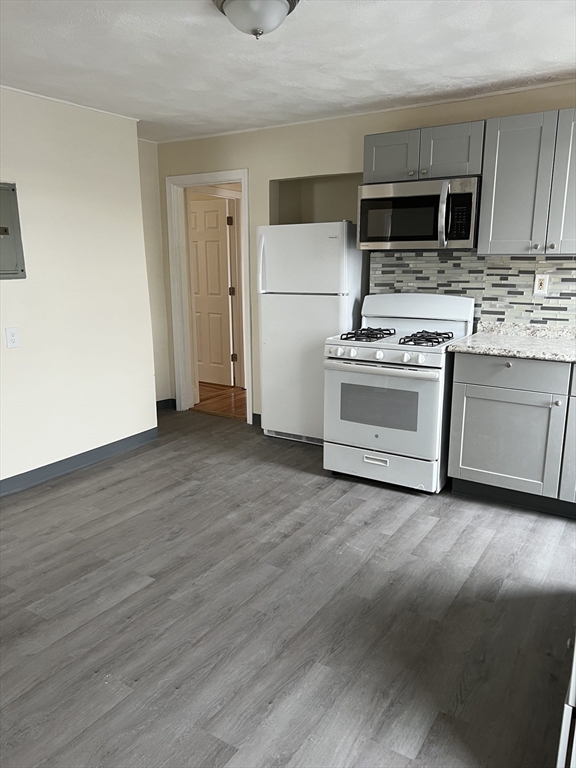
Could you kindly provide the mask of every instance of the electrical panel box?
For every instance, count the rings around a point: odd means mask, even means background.
[[[19,279],[26,277],[19,219],[16,186],[12,183],[0,183],[0,279]]]

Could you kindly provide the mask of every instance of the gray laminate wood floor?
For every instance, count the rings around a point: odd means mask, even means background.
[[[553,766],[571,653],[565,645],[574,627],[574,523],[564,519],[457,498],[447,493],[433,496],[331,476],[322,470],[320,448],[268,438],[244,423],[197,413],[167,414],[161,418],[161,436],[157,443],[4,500],[2,518],[2,768],[180,768],[188,765],[212,768],[461,767],[523,768]]]

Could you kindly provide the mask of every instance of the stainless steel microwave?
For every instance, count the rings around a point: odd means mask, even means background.
[[[433,180],[364,185],[359,187],[358,244],[359,249],[375,251],[384,250],[403,251],[452,249],[457,250],[469,250],[475,248],[477,236],[479,177],[464,177],[446,180]]]

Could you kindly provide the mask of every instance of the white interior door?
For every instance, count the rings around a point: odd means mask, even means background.
[[[215,199],[211,201],[189,200],[189,271],[195,319],[197,364],[200,381],[228,385],[233,385],[233,374],[231,358],[231,332],[229,288],[230,284],[226,203],[226,199]]]

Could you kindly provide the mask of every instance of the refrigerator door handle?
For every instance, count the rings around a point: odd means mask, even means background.
[[[263,234],[260,234],[258,240],[258,251],[257,255],[258,261],[258,267],[257,290],[259,294],[267,293],[264,287],[265,275],[264,257],[265,249],[265,239]]]

